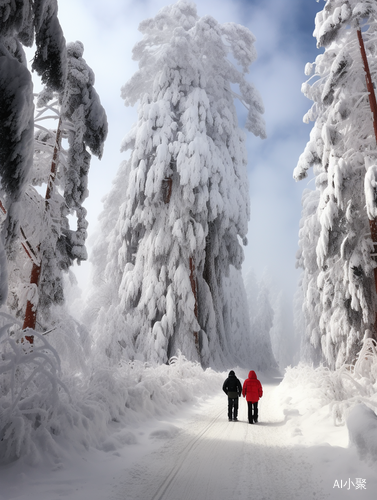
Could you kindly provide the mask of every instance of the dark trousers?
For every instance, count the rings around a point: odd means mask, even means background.
[[[238,414],[238,397],[234,398],[228,398],[228,418],[231,419],[236,419]]]
[[[248,406],[248,419],[249,423],[253,423],[254,420],[256,422],[258,418],[258,402],[247,402]]]

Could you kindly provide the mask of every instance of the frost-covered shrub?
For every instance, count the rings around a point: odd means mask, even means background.
[[[35,344],[31,345],[23,339],[24,333],[19,329],[9,336],[7,331],[12,323],[8,323],[1,328],[0,333],[0,455],[2,463],[16,459],[22,455],[37,456],[36,440],[45,449],[54,453],[54,446],[51,434],[59,434],[59,414],[62,402],[70,401],[69,393],[61,379],[60,358],[55,350],[42,335],[34,332]]]
[[[63,440],[68,447],[73,446],[79,448],[98,445],[106,437],[106,424],[110,420],[99,399],[92,400],[88,389],[90,364],[85,367],[85,342],[79,337],[80,329],[68,316],[49,331],[43,334],[33,331],[34,345],[23,340],[24,333],[12,316],[1,313],[1,321],[7,320],[0,330],[0,462],[6,463],[22,457],[32,464],[39,463],[45,456],[58,462],[64,452],[59,443]],[[46,339],[52,336],[52,342]]]
[[[180,352],[176,357],[170,359],[169,364],[153,365],[140,361],[133,361],[123,360],[115,367],[100,369],[101,363],[93,370],[93,374],[85,394],[85,401],[95,401],[102,405],[108,421],[122,422],[126,424],[134,423],[153,416],[160,416],[166,414],[174,414],[182,403],[193,402],[199,397],[207,395],[222,386],[224,376],[210,369],[203,370],[199,363],[188,361]]]
[[[334,425],[343,425],[352,409],[358,404],[362,403],[373,411],[377,411],[377,355],[376,342],[372,339],[365,339],[355,365],[343,365],[340,369],[333,371],[322,365],[317,368],[301,363],[296,367],[287,369],[283,380],[279,387],[278,392],[281,396],[288,393],[293,395],[289,398],[289,404],[295,407],[302,407],[303,412],[312,412],[327,406],[329,413],[333,416]],[[288,402],[281,400],[283,404]]]
[[[51,308],[51,317],[49,330],[45,332],[44,337],[59,354],[63,374],[79,375],[85,378],[89,376],[92,364],[91,361],[92,349],[91,345],[92,341],[88,330],[80,323],[67,313],[66,309],[59,306],[55,306]]]
[[[22,457],[29,463],[34,464],[46,459],[58,462],[72,449],[80,450],[95,447],[105,451],[121,444],[134,443],[138,440],[126,426],[136,425],[143,419],[175,413],[182,403],[195,401],[221,387],[223,376],[209,369],[204,371],[198,363],[189,362],[181,354],[170,360],[170,364],[153,366],[140,361],[123,360],[114,368],[102,364],[102,358],[94,359],[85,370],[81,370],[85,349],[81,349],[81,362],[72,353],[79,345],[79,339],[72,347],[70,354],[64,346],[64,342],[52,337],[52,342],[59,347],[59,354],[46,337],[63,333],[58,329],[44,336],[34,331],[34,346],[23,341],[21,331],[13,318],[2,313],[1,319],[7,321],[0,330],[0,463],[4,464]],[[121,426],[122,432],[126,432],[124,439],[112,440],[111,435],[117,423]]]
[[[370,385],[375,385],[377,381],[377,344],[375,340],[370,338],[364,340],[363,346],[361,350],[358,355],[358,358],[355,364],[354,368],[354,372],[357,377],[365,379]]]

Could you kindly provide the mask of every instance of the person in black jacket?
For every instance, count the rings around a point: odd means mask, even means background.
[[[236,376],[234,370],[230,370],[228,378],[225,381],[222,388],[225,393],[227,394],[228,398],[228,417],[229,421],[237,421],[238,409],[238,399],[241,395],[242,391],[242,387],[240,381]]]

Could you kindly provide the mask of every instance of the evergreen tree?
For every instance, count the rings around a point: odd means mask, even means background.
[[[314,74],[303,87],[304,94],[315,102],[303,121],[316,120],[308,143],[293,174],[296,180],[306,177],[308,169],[313,166],[316,185],[315,191],[305,191],[299,241],[300,247],[298,262],[304,271],[302,282],[304,297],[303,307],[306,320],[306,339],[312,346],[312,359],[325,361],[330,367],[337,367],[346,362],[354,362],[364,337],[375,336],[376,298],[374,271],[376,262],[373,256],[374,249],[368,217],[373,221],[376,214],[375,206],[376,194],[373,173],[377,163],[376,152],[376,142],[357,30],[361,26],[371,70],[376,73],[376,32],[377,6],[375,2],[355,0],[328,0],[322,12],[317,13],[314,35],[317,39],[317,47],[324,47],[324,52],[316,58],[315,64],[307,64],[306,75]]]
[[[251,333],[249,342],[252,349],[252,356],[250,361],[256,370],[268,370],[277,368],[277,363],[273,352],[271,335],[276,318],[276,313],[272,306],[269,288],[264,280],[257,281],[253,271],[249,271],[246,277],[245,282],[247,300],[247,304],[246,308],[248,311]]]
[[[49,85],[38,96],[37,103],[34,163],[30,176],[30,181],[20,202],[20,209],[22,222],[17,257],[11,266],[12,276],[9,302],[12,310],[23,315],[27,300],[38,311],[41,321],[48,321],[51,304],[62,304],[64,300],[62,271],[68,271],[75,260],[79,263],[87,258],[85,243],[87,232],[86,210],[82,205],[88,195],[88,175],[91,157],[89,150],[98,157],[102,156],[103,145],[107,134],[107,122],[106,115],[94,86],[94,73],[83,58],[83,46],[81,42],[67,44],[68,71],[66,85],[61,92],[54,92]],[[48,117],[53,118],[59,123],[54,131],[41,126]],[[30,266],[33,262],[39,269],[39,278],[36,282],[30,281]],[[71,229],[68,216],[77,216],[77,229]],[[46,196],[41,195],[39,187],[47,187]],[[62,143],[62,138],[68,142],[68,150]]]
[[[9,215],[12,209],[12,202],[18,201],[23,191],[32,162],[33,150],[33,101],[31,75],[27,69],[24,51],[22,45],[31,47],[33,43],[35,34],[36,52],[33,67],[42,78],[44,82],[56,90],[60,90],[64,87],[66,78],[66,61],[65,40],[57,16],[57,0],[17,0],[12,2],[7,1],[0,4],[0,168],[2,195]]]
[[[156,17],[142,22],[139,28],[145,38],[134,47],[133,57],[139,62],[139,69],[121,91],[127,106],[139,103],[137,124],[123,142],[123,150],[131,150],[130,159],[122,165],[113,189],[106,201],[102,221],[100,241],[94,252],[98,278],[102,282],[98,294],[107,297],[105,306],[99,308],[96,328],[99,336],[104,332],[111,337],[104,341],[109,356],[119,355],[121,345],[129,357],[137,357],[156,362],[165,362],[180,349],[189,359],[199,359],[206,365],[217,356],[217,363],[226,362],[232,332],[225,328],[225,310],[224,279],[232,265],[239,272],[243,258],[243,251],[239,239],[245,243],[249,210],[246,164],[245,135],[238,127],[234,98],[238,96],[248,109],[246,127],[257,136],[264,137],[263,108],[256,90],[243,76],[255,58],[254,37],[246,28],[232,23],[220,25],[210,16],[199,18],[192,3],[181,1],[161,10]],[[240,95],[235,95],[234,86],[238,86]]]
[[[0,198],[6,218],[3,224],[0,248],[4,238],[7,248],[8,254],[12,254],[12,244],[19,233],[19,202],[24,192],[33,161],[33,91],[31,76],[27,68],[23,46],[32,47],[35,36],[36,50],[33,66],[44,82],[56,90],[60,90],[64,87],[66,78],[66,61],[65,40],[57,16],[57,0],[7,0],[0,3]],[[5,300],[5,281],[0,287],[4,291],[1,300]],[[0,277],[6,281],[7,275],[3,268]]]

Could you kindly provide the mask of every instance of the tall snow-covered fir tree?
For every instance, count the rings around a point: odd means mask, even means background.
[[[43,81],[55,90],[62,90],[67,78],[65,40],[57,16],[57,0],[19,0],[14,2],[6,1],[1,3],[0,8],[0,145],[0,169],[2,194],[9,216],[12,216],[12,203],[18,200],[22,192],[32,163],[33,149],[33,101],[31,75],[27,68],[23,45],[31,48],[35,37],[36,51],[32,67],[41,77]]]
[[[41,77],[43,82],[59,92],[64,87],[66,79],[66,59],[65,40],[57,15],[57,0],[5,0],[0,3],[0,195],[3,212],[5,216],[0,237],[0,254],[4,239],[9,256],[12,252],[12,243],[19,233],[19,201],[25,190],[33,160],[33,114],[34,110],[33,99],[33,87],[30,73],[27,67],[23,46],[31,47],[35,39],[36,51],[32,67]],[[6,289],[7,273],[3,266],[5,260],[1,259],[1,302],[6,301]]]
[[[270,293],[272,287],[267,285],[266,279],[257,280],[253,271],[249,271],[245,278],[245,285],[247,301],[247,308],[248,312],[252,337],[253,356],[252,365],[257,370],[267,371],[278,368],[277,362],[278,358],[274,354],[272,347],[272,340],[271,335],[276,319],[275,317],[276,313],[273,308]],[[284,369],[285,365],[280,367]]]
[[[328,0],[323,10],[316,15],[314,35],[317,39],[317,46],[324,48],[324,52],[317,57],[315,63],[306,65],[306,74],[312,76],[303,86],[303,93],[315,102],[303,121],[315,121],[308,143],[293,174],[296,180],[306,177],[308,169],[313,166],[316,186],[315,191],[305,190],[303,197],[303,208],[299,240],[300,248],[298,262],[302,269],[303,308],[306,321],[305,338],[311,346],[312,360],[326,362],[332,369],[346,363],[353,363],[365,337],[375,336],[377,302],[374,273],[376,263],[371,232],[376,214],[376,191],[377,169],[376,140],[359,38],[362,33],[371,74],[376,76],[377,66],[376,24],[377,16],[377,3],[369,0]]]
[[[94,73],[83,58],[83,44],[79,42],[67,44],[67,79],[62,92],[55,92],[49,85],[37,96],[36,103],[34,150],[34,161],[24,195],[20,199],[20,210],[21,227],[14,258],[9,264],[10,270],[10,291],[8,301],[11,310],[19,316],[24,317],[28,302],[38,312],[39,322],[48,327],[50,309],[53,304],[62,304],[64,300],[63,287],[63,272],[67,272],[75,260],[79,263],[87,258],[85,243],[87,234],[86,210],[82,205],[88,195],[88,175],[91,157],[90,152],[101,158],[107,131],[107,122],[106,115],[94,86]],[[32,266],[38,268],[39,278],[37,283],[30,279]],[[55,121],[54,128],[48,129],[43,126],[48,118]],[[69,216],[76,219],[77,229],[70,229]]]
[[[250,357],[250,352],[240,352],[235,347],[237,335],[248,335],[247,331],[237,332],[229,322],[229,303],[223,288],[234,286],[229,270],[232,265],[239,274],[243,256],[241,241],[245,243],[249,213],[249,198],[246,165],[245,134],[239,128],[234,102],[237,97],[248,109],[246,128],[257,136],[264,137],[263,106],[256,90],[244,77],[256,55],[253,35],[245,27],[231,23],[219,24],[210,16],[198,17],[194,3],[181,1],[164,8],[153,18],[141,23],[139,29],[145,37],[134,47],[133,56],[139,63],[139,70],[121,90],[126,105],[138,104],[138,121],[123,143],[123,151],[131,150],[130,158],[121,166],[113,190],[106,198],[98,242],[93,254],[98,289],[91,305],[98,310],[95,325],[98,341],[110,357],[118,357],[121,348],[129,358],[139,358],[154,362],[165,362],[180,349],[187,358],[200,360],[203,364],[232,362]],[[239,320],[243,327],[247,324],[247,313],[245,309],[245,321]]]
[[[68,64],[67,81],[63,91],[58,94],[58,111],[60,119],[62,135],[67,137],[68,145],[66,161],[62,161],[58,168],[53,188],[53,196],[62,197],[59,206],[60,214],[58,227],[52,231],[52,238],[44,252],[42,267],[41,285],[40,289],[42,306],[54,302],[53,298],[55,293],[61,293],[62,289],[61,278],[61,271],[68,271],[75,261],[79,263],[87,259],[86,241],[88,224],[86,218],[86,211],[83,204],[88,195],[88,176],[92,154],[101,159],[108,130],[107,117],[98,95],[94,87],[95,79],[94,73],[83,57],[84,47],[80,41],[67,44],[67,60]],[[49,99],[54,97],[48,88],[40,95],[39,106],[48,105]],[[76,228],[70,229],[69,216],[76,218]],[[57,288],[51,278],[52,274],[57,274]],[[53,210],[54,201],[52,199],[48,210]]]

